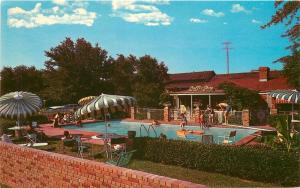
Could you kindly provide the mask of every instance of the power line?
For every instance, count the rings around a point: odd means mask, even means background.
[[[229,76],[229,50],[233,48],[230,48],[230,46],[231,42],[225,41],[227,42],[223,42],[224,48],[222,48],[226,50],[226,56],[227,56],[226,61],[227,65],[226,63],[227,67],[227,73]]]

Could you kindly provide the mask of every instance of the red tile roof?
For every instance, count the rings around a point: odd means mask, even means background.
[[[238,86],[242,87],[261,92],[266,92],[271,90],[284,89],[294,89],[293,87],[289,86],[286,79],[282,76],[280,71],[269,71],[269,78],[267,82],[259,82],[259,72],[235,73],[227,75],[228,74],[221,74],[215,75],[209,79],[197,80],[193,79],[197,76],[194,75],[206,75],[214,71],[206,71],[201,74],[201,72],[193,73],[195,72],[189,73],[182,73],[178,75],[174,74],[170,75],[170,81],[167,85],[166,88],[171,91],[186,90],[191,86],[199,86],[197,85],[206,86],[204,85],[213,87],[217,89],[220,83],[229,82],[236,84]],[[184,78],[180,79],[184,74]]]
[[[170,82],[174,83],[175,82],[179,82],[186,81],[190,82],[191,81],[208,81],[213,77],[216,75],[214,71],[205,71],[201,72],[195,72],[185,73],[169,74],[170,80]]]

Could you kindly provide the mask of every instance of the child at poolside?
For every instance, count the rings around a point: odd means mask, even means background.
[[[205,124],[204,117],[204,112],[203,114],[200,110],[199,119],[200,127],[203,128]]]
[[[182,112],[181,117],[181,121],[180,125],[183,129],[187,124],[187,120],[186,117]]]

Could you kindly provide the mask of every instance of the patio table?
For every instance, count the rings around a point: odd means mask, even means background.
[[[26,128],[27,127],[15,126],[7,129],[12,130],[16,131],[15,132],[15,136],[16,138],[20,138],[21,136],[21,130],[25,130]]]

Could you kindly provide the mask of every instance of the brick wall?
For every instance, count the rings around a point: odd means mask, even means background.
[[[11,187],[21,188],[22,187],[51,187],[55,188],[62,187],[66,188],[70,187],[74,188],[81,187],[85,188],[102,187],[173,187],[181,188],[186,187],[205,187],[205,186],[188,182],[147,173],[109,165],[102,163],[73,157],[29,148],[22,147],[12,144],[4,143],[0,141],[0,182]]]

